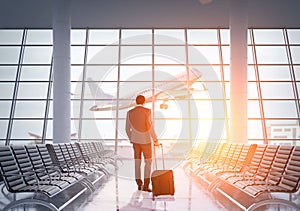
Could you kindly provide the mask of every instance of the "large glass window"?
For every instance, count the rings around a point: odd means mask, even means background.
[[[153,110],[153,121],[160,140],[167,146],[171,146],[178,141],[187,145],[191,144],[195,141],[227,140],[229,136],[228,120],[230,97],[230,31],[226,29],[165,29],[72,29],[71,34],[71,59],[72,139],[81,141],[101,140],[117,151],[119,146],[125,147],[130,146],[124,129],[126,113],[134,104],[134,97],[140,93],[149,98],[145,106]],[[299,114],[300,78],[300,29],[249,29],[248,50],[248,142],[271,143],[300,144]],[[5,144],[7,136],[15,144],[44,142],[52,139],[52,80],[51,76],[52,66],[52,30],[44,29],[22,29],[12,30],[2,29],[0,35],[0,144]],[[278,131],[294,131],[289,134]],[[213,134],[217,128],[219,135]],[[211,92],[219,89],[221,93]]]
[[[254,64],[248,71],[249,80],[248,87],[248,98],[251,98],[251,102],[249,105],[249,122],[248,126],[249,134],[249,140],[264,140],[264,143],[277,144],[299,144],[299,102],[298,104],[299,97],[297,83],[297,71],[298,67],[296,66],[297,60],[299,39],[295,36],[299,34],[299,30],[273,29],[251,29],[249,32],[249,52],[252,51],[249,55]],[[288,130],[295,132],[287,134],[283,131]]]

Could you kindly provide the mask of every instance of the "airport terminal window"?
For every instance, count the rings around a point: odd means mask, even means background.
[[[26,44],[29,45],[52,45],[53,41],[52,30],[29,30],[27,31]]]
[[[8,82],[4,82],[0,83],[0,99],[8,100],[12,98],[14,87],[14,83]]]
[[[214,44],[218,44],[217,32],[216,30],[198,29],[191,29],[189,30],[188,31],[188,44],[192,44],[194,45],[201,44],[206,45],[207,43]]]
[[[16,64],[15,66],[8,66],[2,65],[4,66],[0,66],[0,69],[1,81],[14,81],[16,77],[17,68]],[[1,99],[1,95],[0,97]]]
[[[182,45],[185,40],[184,30],[180,29],[155,29],[154,32],[154,45],[158,45],[163,44],[161,45],[168,44],[173,44]],[[175,39],[167,39],[164,37],[171,37]],[[155,36],[158,35],[160,36]]]
[[[25,30],[19,29],[21,30],[16,30],[10,29],[12,30],[8,30],[2,29],[4,30],[0,30],[0,37],[1,37],[0,41],[0,45],[20,45],[21,41],[22,43],[22,38],[24,31]]]
[[[187,67],[199,69],[205,77],[214,71],[216,78],[203,77],[185,90],[190,89],[193,94],[188,97],[176,98],[175,92],[169,91],[164,94],[169,96],[168,101],[164,101],[165,97],[159,96],[156,102],[146,104],[147,107],[153,109],[153,120],[161,141],[172,144],[179,139],[185,143],[190,143],[191,138],[201,141],[209,140],[212,122],[223,122],[226,127],[220,139],[224,140],[228,139],[228,122],[230,98],[230,62],[229,29],[71,29],[71,85],[72,139],[84,141],[95,140],[104,140],[108,146],[120,150],[129,145],[124,129],[127,108],[123,110],[122,105],[133,103],[134,95],[128,96],[130,92],[141,91],[147,96],[157,93],[169,84],[170,80],[175,84],[181,84],[193,75],[190,71],[184,79],[181,73],[187,73]],[[53,116],[52,111],[52,29],[0,29],[0,144],[44,143],[52,140]],[[249,29],[248,44],[248,136],[249,142],[270,143],[300,144],[299,114],[300,108],[298,104],[300,92],[300,29]],[[224,95],[212,99],[206,89],[217,84],[224,89]],[[226,114],[212,113],[212,103],[226,102]],[[98,104],[107,105],[96,112]],[[190,113],[191,110],[197,110],[197,113]],[[202,54],[201,60],[197,54]]]
[[[257,57],[257,62],[260,64],[288,64],[288,59],[287,55],[286,48],[285,46],[255,46]]]
[[[1,54],[0,60],[0,64],[18,64],[19,57],[20,51],[20,47],[14,47],[12,46],[8,47],[0,46],[0,56]]]
[[[286,82],[291,81],[291,78],[289,66],[285,65],[286,66],[273,66],[269,65],[271,66],[260,66],[259,69],[259,76],[261,81],[275,81],[273,82],[280,81],[284,81]],[[254,73],[253,70],[252,73]]]
[[[71,49],[71,63],[72,65],[79,64],[83,65],[84,63],[85,47],[83,46],[72,46]]]
[[[300,29],[287,29],[288,39],[289,37],[289,43],[292,44],[300,44]]]
[[[89,32],[88,44],[93,45],[105,45],[114,44],[118,43],[119,39],[119,30],[100,29],[90,29]]]
[[[45,113],[45,109],[46,101],[17,101],[16,104],[15,113],[14,117],[17,118],[26,118],[24,119],[31,118],[38,118],[43,117]]]
[[[294,59],[297,54],[292,49],[297,48],[299,44],[299,38],[296,38],[296,34],[300,35],[299,30],[291,29],[251,29],[249,32],[249,54],[252,50],[248,57],[251,65],[248,71],[249,81],[248,86],[249,100],[256,105],[256,117],[248,117],[249,121],[249,130],[255,134],[249,134],[249,140],[263,139],[265,143],[299,144],[299,105],[297,102],[299,99],[297,83],[297,64]],[[291,133],[288,135],[275,131],[274,128],[293,128],[296,127],[296,133]],[[256,131],[250,129],[256,124],[260,122],[261,127],[257,127]],[[259,116],[257,116],[257,104],[259,108]]]
[[[71,41],[72,45],[84,45],[86,41],[86,30],[84,29],[75,29],[71,30]]]
[[[20,81],[41,81],[45,82],[49,81],[50,73],[51,66],[49,65],[42,66],[38,65],[40,66],[22,66],[21,74],[20,77]]]
[[[300,46],[290,46],[290,48],[291,50],[293,63],[298,64],[300,64]]]
[[[255,42],[258,46],[259,44],[266,45],[275,45],[279,44],[283,45],[285,44],[284,37],[282,31],[283,30],[269,29],[262,29],[258,30],[253,30]]]
[[[120,44],[124,45],[128,44],[141,45],[152,45],[152,36],[151,38],[152,30],[150,29],[122,29],[121,31],[122,43]],[[130,39],[128,38],[133,38],[131,37],[135,37],[138,39]],[[144,37],[141,35],[149,35],[145,37]]]

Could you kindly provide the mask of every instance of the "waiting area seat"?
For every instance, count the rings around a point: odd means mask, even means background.
[[[79,147],[82,143],[66,143],[62,144],[46,144],[18,146],[0,146],[0,169],[2,184],[6,189],[6,194],[2,187],[2,193],[9,203],[2,204],[1,210],[11,210],[21,207],[36,206],[43,210],[68,210],[73,209],[77,206],[81,205],[92,198],[94,192],[100,188],[103,184],[107,182],[110,175],[107,165],[110,161],[116,159],[116,155],[105,153],[105,157],[102,157],[105,151],[104,147],[98,154],[89,155],[91,160],[99,159],[101,156],[101,163],[93,162],[87,162]],[[88,142],[88,144],[100,145],[93,142]]]
[[[200,185],[209,191],[210,195],[219,201],[222,205],[228,209],[245,210],[256,210],[263,209],[269,206],[285,206],[295,210],[300,210],[299,202],[295,199],[299,198],[300,174],[300,146],[266,145],[226,143],[221,143],[216,146],[213,154],[204,161],[201,153],[205,153],[205,147],[198,156],[198,160],[194,150],[189,154],[183,166],[187,172],[195,177]],[[284,198],[278,197],[277,193],[282,193],[288,196]]]

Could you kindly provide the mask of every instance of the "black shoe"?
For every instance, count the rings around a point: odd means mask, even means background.
[[[142,190],[148,192],[152,192],[152,191],[149,187],[145,187],[145,185]]]
[[[138,186],[138,190],[142,190],[143,188],[142,184],[141,186]]]

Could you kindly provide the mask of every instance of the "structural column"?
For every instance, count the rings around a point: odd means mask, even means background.
[[[247,75],[247,41],[248,19],[248,0],[230,0],[230,136],[231,142],[247,143],[248,139],[247,128],[248,115],[247,110],[247,86],[248,82]]]
[[[70,39],[71,25],[70,4],[70,0],[54,0],[53,3],[54,4],[53,11],[53,143],[57,143],[70,142],[71,126],[71,111],[70,86],[71,88],[70,77],[71,64],[70,57]]]

